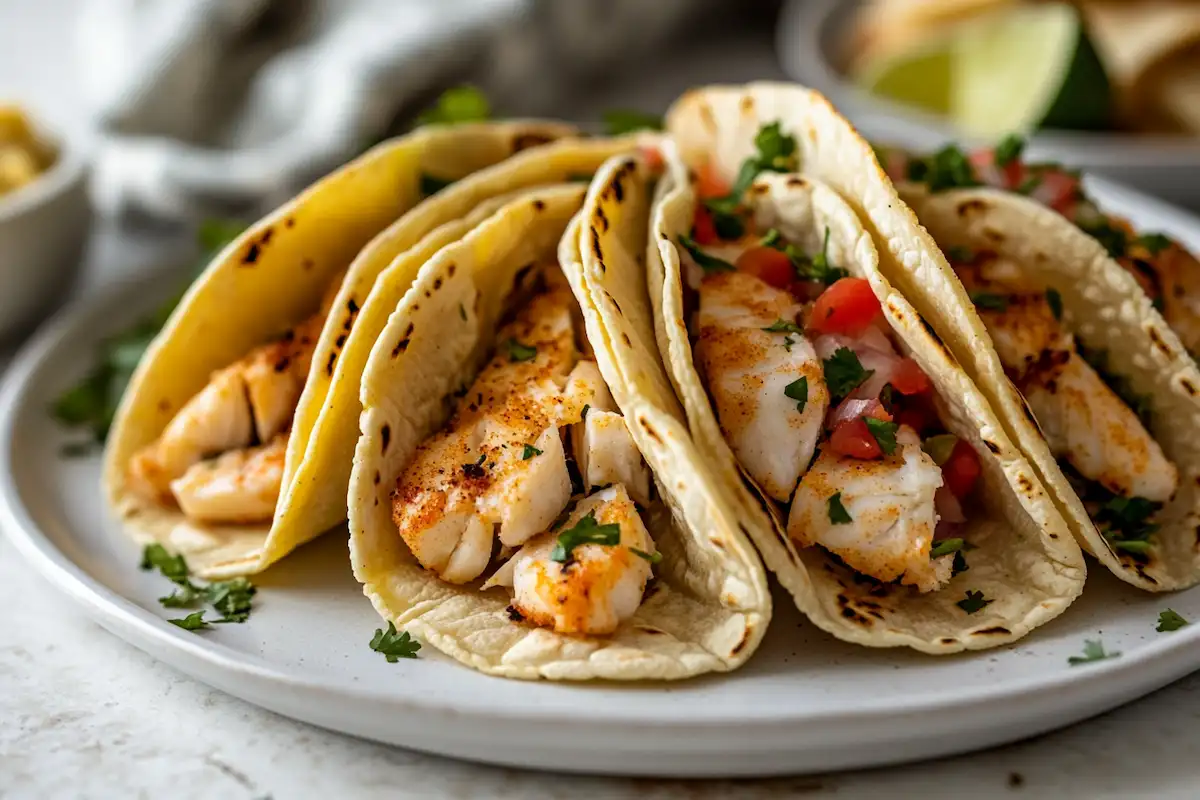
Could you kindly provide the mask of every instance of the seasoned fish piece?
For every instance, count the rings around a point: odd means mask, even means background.
[[[781,323],[794,323],[801,308],[788,292],[774,288],[755,277],[742,272],[721,272],[706,276],[699,290],[699,333],[696,349],[697,363],[706,376],[721,427],[740,463],[770,496],[785,503],[791,496],[801,474],[811,460],[829,402],[822,365],[809,339],[799,332],[769,332],[765,329]],[[806,399],[801,403],[788,389],[801,379],[806,381]]]
[[[616,485],[581,500],[561,528],[530,540],[484,585],[513,587],[512,606],[527,622],[569,634],[603,635],[613,633],[619,624],[637,611],[652,573],[650,559],[656,551],[653,541],[641,520],[635,505],[623,486]],[[619,538],[616,544],[581,544],[573,548],[565,564],[550,559],[556,545],[581,525],[589,531],[600,525],[599,534],[607,533],[603,526],[619,526]]]
[[[325,318],[325,313],[319,313],[287,332],[276,341],[255,349],[238,363],[245,381],[259,441],[269,441],[277,434],[290,428],[300,396],[303,390],[318,337]]]
[[[189,519],[203,522],[241,524],[270,521],[273,517],[281,486],[288,437],[281,434],[263,446],[228,451],[219,457],[194,464],[182,477],[171,482],[171,490],[180,508]]]
[[[591,409],[581,423],[572,426],[575,458],[587,491],[591,491],[594,487],[615,484],[623,484],[635,501],[643,506],[649,505],[650,472],[635,444],[622,416],[618,413]]]
[[[792,504],[787,527],[788,535],[801,547],[820,545],[840,558],[853,569],[887,583],[897,579],[924,592],[937,590],[951,578],[952,559],[930,560],[930,551],[938,518],[935,508],[935,494],[943,482],[941,471],[921,447],[920,439],[910,427],[901,425],[896,434],[897,446],[892,455],[875,460],[860,460],[822,452],[801,481]]]

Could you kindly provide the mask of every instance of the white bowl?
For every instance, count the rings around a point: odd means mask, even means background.
[[[839,52],[847,31],[863,1],[859,0],[789,0],[781,15],[777,32],[777,44],[781,65],[788,76],[825,94],[871,140],[923,150],[932,149],[947,141],[960,140],[977,145],[991,142],[972,142],[941,117],[876,97],[854,86],[839,69]],[[1031,159],[1056,161],[1126,183],[1153,195],[1193,208],[1200,208],[1200,141],[1187,137],[1058,131],[1044,131],[1031,137],[1028,154]]]
[[[0,339],[10,339],[36,325],[70,290],[81,266],[93,215],[88,196],[88,163],[81,147],[63,137],[47,136],[58,148],[58,159],[49,169],[28,185],[0,197]]]

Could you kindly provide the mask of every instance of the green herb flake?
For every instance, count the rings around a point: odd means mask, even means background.
[[[172,624],[185,630],[192,631],[204,629],[210,626],[203,618],[206,612],[203,609],[192,613],[182,618],[167,619],[167,621]]]
[[[724,240],[738,240],[745,234],[745,224],[737,209],[737,205],[729,203],[729,198],[717,198],[703,201],[705,206],[709,211],[715,231],[718,237]]]
[[[784,337],[784,341],[783,343],[786,351],[791,352],[792,347],[796,341],[789,335]]]
[[[831,524],[847,524],[853,521],[849,513],[842,503],[841,496],[841,492],[837,492],[828,499],[828,513]]]
[[[1119,657],[1122,653],[1115,651],[1110,653],[1106,653],[1101,640],[1085,640],[1083,651],[1083,656],[1072,656],[1068,658],[1068,663],[1072,666]]]
[[[808,398],[808,381],[806,376],[803,376],[798,379],[790,383],[785,387],[784,392],[785,396],[793,400],[797,401],[797,410],[802,413],[806,406]]]
[[[156,569],[165,577],[175,583],[181,584],[187,581],[189,573],[185,558],[181,555],[171,555],[163,545],[156,543],[144,546],[140,568],[145,571]]]
[[[1002,312],[1007,310],[1009,301],[1007,297],[1003,295],[991,293],[973,293],[970,297],[974,305],[978,308]]]
[[[1077,221],[1076,226],[1099,241],[1113,258],[1123,258],[1127,253],[1128,243],[1126,231],[1112,224],[1106,219],[1101,217],[1094,221],[1082,223]]]
[[[543,451],[529,444],[525,444],[523,447],[522,456],[522,460],[529,460],[536,456],[542,455]]]
[[[537,347],[526,345],[513,338],[504,341],[504,347],[508,354],[510,361],[514,363],[523,362],[527,362],[535,358],[537,354]]]
[[[763,126],[755,136],[754,143],[757,150],[757,160],[761,171],[794,172],[798,166],[797,155],[797,144],[795,138],[782,132],[781,122],[777,121]]]
[[[556,543],[549,556],[551,560],[560,563],[565,563],[569,561],[575,548],[582,545],[593,544],[608,546],[617,546],[620,542],[620,525],[615,523],[597,524],[594,509],[579,520],[575,525],[560,532],[557,537]]]
[[[653,565],[657,565],[662,561],[662,557],[661,553],[657,552],[650,553],[637,548],[630,548],[633,554],[647,561]]]
[[[960,552],[964,545],[964,540],[960,538],[951,538],[935,542],[930,552],[930,558],[933,559]]]
[[[823,361],[824,373],[832,404],[839,402],[874,374],[874,370],[865,370],[854,351],[846,346],[835,351],[833,355]]]
[[[210,583],[205,589],[206,600],[223,616],[222,622],[243,622],[248,618],[252,605],[251,598],[257,593],[257,589],[246,577],[238,577],[229,580]]]
[[[778,229],[774,228],[770,228],[761,238],[759,242],[760,246],[783,250],[782,235]]]
[[[909,180],[926,184],[931,192],[936,192],[959,188],[968,188],[980,185],[967,156],[961,149],[954,145],[948,145],[929,156],[922,158],[915,158],[909,163],[908,172]]]
[[[761,329],[765,331],[773,333],[802,333],[802,329],[794,322],[782,319],[779,319],[767,327]]]
[[[1114,541],[1114,546],[1124,545],[1128,552],[1144,552],[1150,547],[1147,539],[1161,527],[1150,519],[1161,509],[1162,504],[1140,497],[1128,497],[1113,495],[1100,506],[1094,515],[1096,523],[1105,528],[1105,536]]]
[[[1026,144],[1024,138],[1018,134],[1012,133],[1003,138],[996,146],[993,152],[993,162],[998,167],[1004,167],[1020,158]]]
[[[374,651],[384,654],[388,663],[395,663],[401,658],[414,659],[418,657],[417,653],[421,648],[421,643],[413,639],[407,631],[397,632],[393,622],[389,621],[387,630],[376,629],[375,634],[370,643],[370,648]]]
[[[973,614],[981,610],[994,601],[985,598],[982,592],[967,590],[964,599],[957,602],[956,605],[961,609],[968,614]]]
[[[1158,614],[1158,623],[1156,629],[1157,632],[1172,632],[1188,625],[1189,623],[1186,619],[1172,609],[1168,608]]]
[[[642,130],[659,131],[663,129],[663,120],[661,116],[635,110],[616,109],[605,111],[602,115],[606,135],[617,136]]]
[[[705,273],[727,271],[735,271],[735,266],[721,259],[707,254],[701,248],[690,236],[680,234],[678,238],[679,243],[685,248],[693,260]]]
[[[899,427],[898,423],[881,420],[871,417],[862,417],[869,431],[885,455],[892,455],[895,451],[897,445],[896,436]]]
[[[1138,236],[1136,240],[1137,244],[1149,251],[1151,255],[1156,256],[1164,250],[1172,246],[1172,240],[1163,233],[1155,232]]]
[[[480,89],[469,84],[448,89],[441,94],[433,107],[421,113],[417,119],[417,125],[442,124],[455,124],[486,120],[491,116],[490,103]]]
[[[1056,290],[1052,288],[1046,291],[1045,295],[1047,303],[1056,320],[1061,320],[1063,311],[1061,294]]]
[[[969,570],[970,568],[966,560],[963,552],[960,550],[954,553],[954,559],[952,567],[951,577],[954,577],[961,573]]]

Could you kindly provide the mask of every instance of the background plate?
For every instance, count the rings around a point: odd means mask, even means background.
[[[735,673],[677,684],[563,685],[509,681],[478,675],[425,649],[420,660],[389,664],[366,646],[379,621],[348,570],[344,527],[302,549],[257,580],[261,588],[251,621],[191,634],[168,624],[156,598],[170,591],[165,579],[137,570],[138,554],[109,515],[99,491],[99,458],[66,459],[60,447],[73,439],[47,418],[47,403],[88,368],[93,343],[147,312],[177,287],[177,279],[120,286],[63,314],[23,351],[0,390],[0,473],[10,477],[0,487],[0,520],[29,561],[88,615],[118,636],[201,681],[278,713],[343,732],[431,752],[501,764],[564,770],[664,776],[761,775],[863,767],[966,751],[1057,728],[1119,705],[1200,668],[1200,624],[1167,635],[1154,632],[1157,612],[1169,605],[1191,620],[1200,619],[1200,590],[1163,597],[1140,594],[1098,569],[1092,569],[1084,597],[1063,616],[1010,648],[939,659],[904,651],[878,651],[844,645],[812,628],[781,595],[767,640],[748,666]],[[1102,180],[1089,185],[1103,206],[1132,217],[1138,225],[1172,232],[1194,248],[1200,247],[1200,220]],[[1119,658],[1075,668],[1067,664],[1090,637],[1124,654]]]

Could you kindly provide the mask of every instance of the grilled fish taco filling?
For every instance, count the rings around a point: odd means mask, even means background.
[[[569,287],[556,264],[541,268],[542,284],[497,334],[493,357],[463,390],[447,426],[421,444],[399,478],[392,496],[392,516],[399,533],[422,567],[448,583],[461,584],[485,578],[481,588],[503,587],[511,594],[510,616],[560,633],[608,635],[637,611],[659,556],[640,512],[651,503],[650,474],[592,357],[581,349],[577,332],[579,310]]]
[[[1125,218],[1103,212],[1084,190],[1079,173],[1052,162],[1030,162],[1023,160],[1024,140],[1011,135],[994,147],[967,153],[952,145],[922,157],[894,148],[877,148],[878,160],[893,180],[925,184],[931,192],[985,186],[1018,193],[1047,206],[1099,241],[1120,265],[1133,276],[1193,356],[1200,354],[1200,261],[1179,242],[1160,232],[1138,233]]]
[[[927,593],[943,587],[955,573],[956,554],[965,544],[956,534],[974,506],[971,496],[982,467],[971,445],[946,432],[939,421],[930,380],[914,360],[900,353],[871,284],[830,262],[828,229],[808,232],[807,241],[790,241],[776,228],[763,228],[761,215],[752,215],[732,191],[709,176],[701,176],[698,205],[690,235],[681,239],[694,362],[705,383],[723,433],[742,468],[767,495],[787,509],[787,534],[799,547],[820,546],[859,573],[882,582],[896,581]],[[766,192],[766,184],[751,184],[750,193]],[[792,169],[785,156],[774,171]]]
[[[1144,403],[1120,376],[1107,375],[1104,354],[1087,351],[1076,342],[1057,293],[1038,283],[1022,265],[990,252],[952,248],[947,257],[970,294],[1008,375],[1026,399],[1046,437],[1051,453],[1058,459],[1101,531],[1115,548],[1136,555],[1147,553],[1157,526],[1152,519],[1178,489],[1179,473],[1146,427]]]
[[[131,487],[148,501],[177,508],[194,522],[239,524],[271,521],[279,498],[292,420],[305,383],[317,341],[343,276],[338,275],[331,283],[318,312],[233,363],[213,373],[205,387],[184,404],[158,438],[135,453],[127,465]]]

